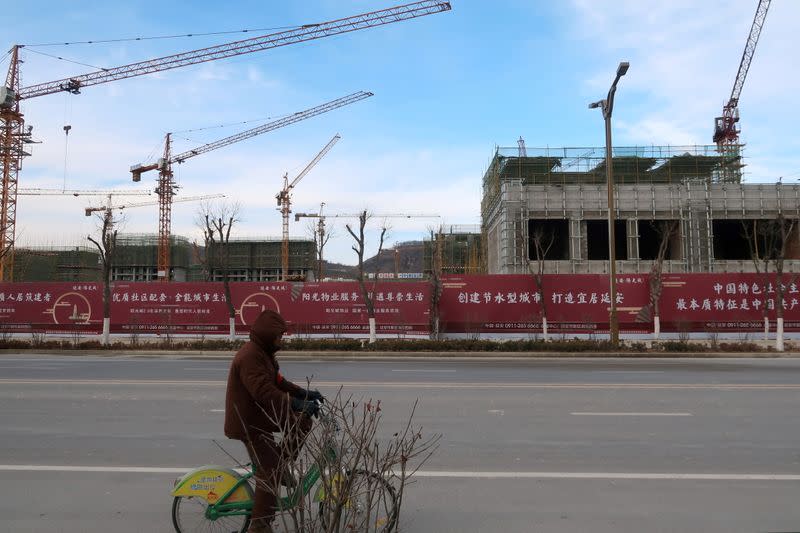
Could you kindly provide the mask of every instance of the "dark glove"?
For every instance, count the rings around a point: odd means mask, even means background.
[[[295,396],[302,399],[324,403],[325,399],[323,395],[317,390],[309,390],[300,388],[299,393]]]
[[[291,406],[292,410],[296,412],[305,414],[310,417],[314,416],[318,416],[319,410],[320,409],[319,404],[315,401],[310,401],[295,397],[291,397]]]

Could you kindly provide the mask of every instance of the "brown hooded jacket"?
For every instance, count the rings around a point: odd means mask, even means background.
[[[253,438],[261,432],[271,432],[282,431],[276,420],[283,426],[293,416],[290,406],[290,395],[301,395],[303,389],[281,376],[275,354],[279,348],[278,339],[287,328],[282,316],[274,311],[268,310],[261,313],[251,327],[250,338],[234,356],[229,372],[226,396],[224,430],[226,437],[246,441]]]

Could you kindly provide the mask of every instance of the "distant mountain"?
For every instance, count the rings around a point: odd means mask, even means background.
[[[392,248],[385,249],[381,252],[380,257],[373,256],[364,261],[365,274],[374,273],[377,267],[379,273],[395,273],[396,268],[398,273],[423,273],[424,257],[424,245],[422,241],[407,241],[409,242],[398,243]],[[336,263],[332,263],[325,261],[324,278],[334,278],[357,279],[357,265],[347,265]]]

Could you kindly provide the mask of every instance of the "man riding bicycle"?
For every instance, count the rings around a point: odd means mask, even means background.
[[[317,415],[323,396],[316,390],[307,390],[287,380],[281,375],[275,354],[280,348],[281,339],[287,328],[286,323],[279,313],[267,309],[259,315],[251,327],[250,338],[234,356],[229,372],[226,395],[224,430],[226,437],[243,441],[255,469],[256,485],[251,524],[248,531],[252,533],[271,533],[277,497],[270,488],[276,485],[272,480],[282,479],[284,484],[291,484],[291,473],[276,471],[295,460],[312,425],[311,416]],[[283,432],[283,441],[280,446],[274,441],[273,432]]]

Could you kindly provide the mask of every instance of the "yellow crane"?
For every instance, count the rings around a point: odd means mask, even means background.
[[[282,189],[276,196],[278,207],[282,215],[282,281],[288,280],[289,258],[289,215],[291,212],[291,192],[295,185],[320,161],[341,138],[338,132],[303,170],[289,183],[288,173],[284,173],[283,180],[284,184]]]

